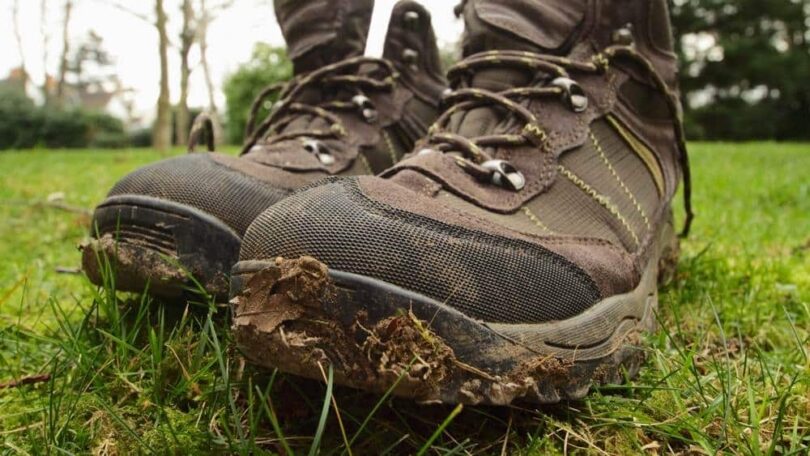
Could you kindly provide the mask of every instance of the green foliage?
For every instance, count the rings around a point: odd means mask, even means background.
[[[677,36],[697,35],[703,44],[714,44],[710,49],[699,52],[685,46],[683,40],[679,43],[682,60],[681,82],[685,100],[696,94],[708,99],[708,104],[687,110],[687,122],[691,139],[720,139],[729,140],[764,139],[810,139],[810,131],[807,127],[810,116],[810,43],[810,4],[806,1],[769,0],[677,0],[671,10]]]
[[[285,50],[260,43],[255,46],[251,60],[242,66],[225,80],[224,90],[227,100],[227,133],[229,142],[235,144],[242,143],[248,114],[253,101],[260,91],[270,85],[289,80],[292,76],[292,65],[286,54]],[[270,100],[260,114],[260,116],[268,113],[268,109],[274,100]]]
[[[0,84],[0,150],[29,147],[37,143],[36,133],[42,124],[42,114],[36,107],[33,102],[29,99],[18,89]]]
[[[125,147],[128,142],[124,127],[121,121],[107,114],[77,109],[58,109],[50,106],[38,107],[20,91],[12,88],[0,86],[0,150],[41,147],[56,148],[83,148],[87,147],[116,148]]]

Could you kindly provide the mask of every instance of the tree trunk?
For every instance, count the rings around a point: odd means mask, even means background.
[[[217,144],[221,144],[224,137],[222,125],[219,118],[215,97],[216,90],[214,86],[209,63],[207,57],[207,52],[208,48],[207,41],[207,35],[208,29],[212,20],[212,17],[205,0],[200,0],[198,31],[197,38],[199,47],[201,63],[204,75],[209,101],[208,111],[214,127],[215,137]]]
[[[29,80],[24,50],[19,21],[19,0],[14,0],[12,8],[13,30],[20,60],[20,66],[22,81],[22,85],[23,91],[27,93],[26,91]]]
[[[62,36],[62,50],[60,58],[59,74],[58,77],[56,99],[58,105],[63,107],[65,100],[66,75],[68,70],[68,59],[70,50],[69,31],[73,4],[73,0],[65,0]]]
[[[42,72],[43,80],[41,88],[43,99],[43,103],[46,105],[50,104],[51,92],[50,94],[48,67],[50,38],[50,34],[47,28],[46,20],[48,9],[48,0],[40,0],[40,32],[43,49],[42,56]]]
[[[172,146],[172,126],[171,105],[169,89],[168,52],[169,41],[167,31],[167,19],[163,0],[156,0],[155,4],[156,18],[155,25],[158,32],[159,38],[160,78],[160,92],[157,103],[157,114],[155,128],[153,134],[153,145],[158,151],[165,152]]]
[[[194,14],[192,0],[183,0],[181,8],[183,19],[183,26],[180,38],[180,56],[181,64],[180,87],[180,99],[177,107],[176,136],[179,145],[187,145],[190,125],[190,116],[188,104],[189,88],[189,82],[191,71],[189,61],[189,54],[194,42],[195,37],[194,24]]]

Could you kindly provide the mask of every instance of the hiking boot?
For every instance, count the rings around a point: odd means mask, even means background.
[[[93,221],[93,241],[84,249],[83,266],[91,280],[101,286],[111,274],[117,290],[148,293],[165,298],[178,298],[201,285],[209,295],[227,299],[230,269],[237,260],[242,235],[256,216],[297,189],[329,176],[349,176],[379,173],[397,162],[425,132],[437,115],[441,94],[446,88],[429,13],[417,3],[403,0],[395,8],[386,40],[383,59],[362,57],[372,10],[373,0],[310,1],[276,0],[275,6],[295,69],[295,78],[281,91],[279,100],[265,120],[256,120],[256,115],[278,88],[272,86],[261,93],[254,104],[243,150],[239,157],[214,153],[190,154],[141,168],[120,181],[96,210]],[[200,127],[209,123],[203,118],[195,126],[190,145],[200,141]]]
[[[506,405],[519,399],[543,404],[584,397],[592,384],[619,382],[637,371],[641,362],[640,336],[654,327],[658,277],[673,267],[678,249],[670,205],[681,180],[689,177],[676,88],[676,62],[665,0],[561,0],[497,2],[493,0],[468,0],[459,11],[466,18],[465,59],[448,72],[453,91],[445,97],[447,109],[413,153],[379,177],[334,179],[294,195],[260,215],[246,233],[238,263],[232,273],[236,342],[250,362],[321,380],[324,367],[331,364],[336,383],[377,392],[389,391],[424,402]]]

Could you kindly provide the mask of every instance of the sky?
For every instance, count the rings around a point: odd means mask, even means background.
[[[156,31],[153,26],[131,14],[109,6],[107,0],[76,0],[70,31],[74,44],[91,30],[103,37],[105,49],[114,57],[117,72],[124,85],[135,89],[136,111],[147,117],[151,116],[158,94],[159,68]],[[264,42],[282,46],[284,42],[273,12],[272,0],[235,0],[235,5],[221,13],[210,29],[209,61],[212,67],[215,86],[219,88],[227,76],[249,59],[255,43]],[[19,0],[19,19],[27,68],[34,82],[41,83],[44,65],[51,75],[56,74],[61,46],[62,21],[64,0],[48,0],[45,17],[40,14],[40,0]],[[13,0],[0,0],[0,79],[4,79],[11,69],[19,66],[20,60],[13,31],[12,10]],[[421,0],[433,15],[435,29],[442,46],[457,42],[464,26],[452,14],[458,0]],[[206,106],[207,95],[201,67],[195,66],[191,81],[190,106]],[[176,44],[181,24],[178,0],[165,0],[171,38]],[[179,58],[175,47],[169,52],[172,99],[176,103],[179,93]],[[150,15],[154,2],[146,0],[123,0],[127,7],[144,15]],[[370,36],[384,36],[385,20],[377,13]],[[45,64],[41,31],[43,24],[51,36]],[[378,11],[390,10],[392,0],[378,0]],[[192,65],[199,63],[199,54],[194,50],[191,56]],[[217,93],[217,102],[221,108],[225,103],[224,94]],[[373,42],[368,50],[373,52]]]

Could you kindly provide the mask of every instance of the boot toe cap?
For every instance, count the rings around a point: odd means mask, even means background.
[[[535,323],[567,319],[588,309],[601,299],[599,289],[587,273],[562,256],[533,244],[460,227],[398,209],[368,198],[362,191],[356,178],[331,181],[294,195],[269,209],[257,218],[245,235],[241,255],[243,261],[264,260],[278,257],[293,258],[311,256],[323,262],[333,270],[370,277],[423,295],[448,305],[477,320],[499,323]],[[394,183],[385,181],[393,192],[408,191]]]

